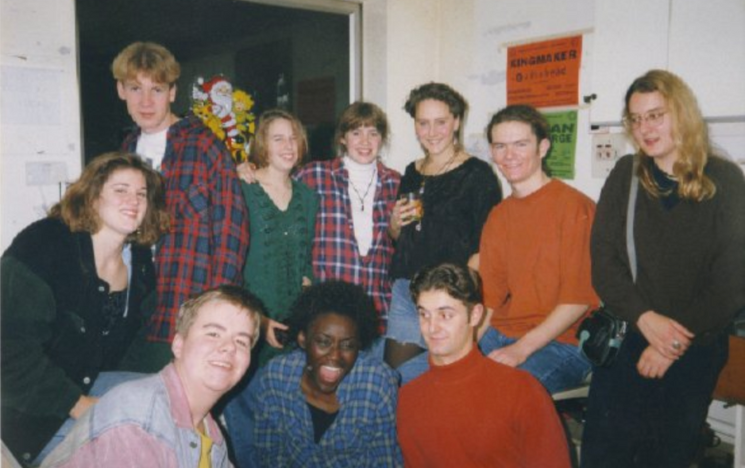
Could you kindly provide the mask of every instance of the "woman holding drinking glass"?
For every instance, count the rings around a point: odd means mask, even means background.
[[[469,155],[462,146],[461,133],[467,106],[465,99],[447,84],[429,83],[420,86],[411,91],[404,108],[414,119],[417,138],[424,151],[424,156],[407,166],[399,191],[400,197],[393,210],[389,232],[397,242],[391,270],[394,282],[385,353],[386,362],[401,372],[403,384],[427,370],[427,360],[419,359],[403,367],[399,366],[424,352],[426,346],[419,330],[418,315],[409,292],[410,279],[421,268],[447,262],[466,264],[476,268],[481,231],[490,211],[501,199],[501,192],[497,178],[489,164]]]
[[[591,245],[593,284],[604,303],[631,326],[613,365],[594,369],[580,461],[587,467],[688,467],[692,461],[717,378],[728,357],[728,337],[725,331],[737,310],[745,306],[745,180],[739,167],[712,154],[706,126],[692,92],[679,77],[666,71],[652,70],[634,81],[625,95],[624,124],[638,151],[619,160],[601,192],[593,228]],[[634,209],[633,233],[636,252],[636,280],[633,279],[625,238],[626,213],[632,176],[638,177],[638,193]]]

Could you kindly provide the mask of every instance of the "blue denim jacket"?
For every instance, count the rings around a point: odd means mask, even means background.
[[[41,467],[104,467],[111,468],[141,466],[152,466],[181,468],[198,467],[201,450],[200,436],[193,427],[186,394],[175,368],[172,363],[155,375],[120,385],[109,392],[80,419],[65,440],[44,461]],[[230,467],[225,442],[214,420],[208,415],[205,421],[206,430],[213,442],[211,453],[212,468]]]

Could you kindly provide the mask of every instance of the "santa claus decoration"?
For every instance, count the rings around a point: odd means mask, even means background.
[[[200,118],[220,139],[224,141],[236,163],[240,163],[247,160],[249,142],[255,130],[255,117],[251,110],[254,104],[253,100],[249,94],[241,90],[235,90],[229,80],[220,74],[206,81],[202,77],[198,78],[192,89],[192,112]]]

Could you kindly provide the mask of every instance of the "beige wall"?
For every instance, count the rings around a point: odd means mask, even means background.
[[[59,200],[62,189],[58,179],[73,180],[78,177],[82,163],[74,0],[0,0],[0,143],[0,247],[4,251],[18,232],[33,221],[44,216],[49,207]],[[29,174],[35,174],[34,180],[28,180]]]
[[[363,96],[381,105],[388,112],[393,134],[386,162],[401,172],[409,162],[421,156],[421,150],[415,138],[412,120],[402,109],[408,92],[417,85],[431,81],[443,81],[462,93],[469,102],[471,109],[467,118],[464,135],[467,148],[481,157],[489,160],[483,130],[491,115],[506,104],[505,93],[506,45],[539,37],[549,37],[592,30],[594,0],[554,0],[550,3],[518,0],[366,0],[363,4],[363,26],[364,58]],[[569,182],[596,199],[602,186],[602,179],[591,179],[589,161],[590,133],[578,134],[577,179]],[[580,127],[589,128],[587,112],[580,110]],[[583,81],[587,81],[587,64],[582,69]],[[586,55],[590,53],[590,44],[585,44]]]

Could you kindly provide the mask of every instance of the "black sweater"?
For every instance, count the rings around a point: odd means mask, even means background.
[[[150,249],[132,246],[132,277],[129,286],[129,304],[127,314],[106,336],[103,331],[108,326],[103,317],[102,308],[109,292],[109,285],[97,276],[91,236],[87,233],[74,233],[59,219],[47,218],[32,224],[19,234],[2,257],[0,276],[0,291],[2,323],[0,365],[2,380],[2,439],[20,461],[28,462],[34,458],[67,418],[69,412],[81,395],[88,393],[100,371],[115,370],[143,321],[140,304],[155,288],[155,278]]]
[[[620,316],[635,325],[641,313],[652,310],[676,320],[696,334],[696,342],[707,342],[730,323],[736,311],[745,305],[745,179],[741,170],[734,163],[715,157],[710,157],[704,171],[716,185],[716,194],[712,199],[699,202],[681,200],[671,206],[648,194],[640,183],[635,209],[634,234],[637,255],[638,273],[636,285],[631,278],[625,238],[626,213],[633,158],[627,155],[617,163],[602,190],[593,227],[591,244],[593,285],[604,303]]]

